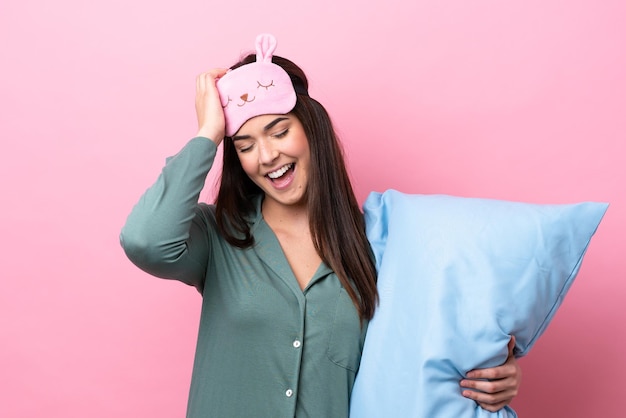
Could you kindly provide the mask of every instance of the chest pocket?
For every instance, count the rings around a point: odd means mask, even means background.
[[[327,355],[332,362],[346,369],[356,372],[359,367],[367,322],[361,327],[360,320],[355,306],[345,290],[341,288],[335,309],[332,327],[330,334]]]

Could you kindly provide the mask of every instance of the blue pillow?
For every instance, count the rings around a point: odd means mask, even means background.
[[[400,417],[406,418],[517,417],[509,406],[496,413],[485,411],[473,401],[462,396],[459,382],[468,370],[501,365],[506,359],[510,335],[516,335],[516,357],[525,355],[548,326],[578,272],[586,249],[608,206],[602,203],[585,203],[566,205],[543,205],[439,195],[410,195],[391,190],[381,193],[371,193],[364,205],[367,233],[376,260],[380,305],[369,325],[360,367],[352,394],[350,414],[352,418],[371,418]]]

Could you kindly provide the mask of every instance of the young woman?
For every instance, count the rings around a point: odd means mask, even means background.
[[[308,95],[308,81],[303,71],[290,61],[273,55],[275,40],[268,35],[257,38],[257,55],[249,55],[229,70],[216,68],[197,77],[196,105],[198,132],[176,156],[169,158],[154,186],[147,190],[132,211],[122,231],[121,242],[129,258],[144,271],[159,277],[176,279],[196,287],[204,297],[187,414],[191,417],[347,417],[351,391],[359,365],[368,320],[373,317],[377,300],[376,274],[365,233],[364,222],[346,172],[341,148],[324,107]],[[503,366],[476,371],[475,379],[488,378],[492,381],[463,379],[462,386],[479,390],[462,392],[492,411],[503,407],[517,393],[520,371],[512,355]],[[224,153],[220,190],[214,206],[197,202],[220,142]]]

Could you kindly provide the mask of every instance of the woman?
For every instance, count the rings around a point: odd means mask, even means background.
[[[120,239],[129,258],[142,269],[158,277],[176,279],[196,287],[204,296],[188,408],[188,416],[244,417],[348,417],[350,394],[359,364],[368,321],[373,315],[377,300],[376,275],[365,233],[363,220],[346,172],[341,149],[325,109],[307,94],[308,84],[303,71],[290,61],[273,55],[275,40],[269,35],[257,37],[257,55],[249,55],[231,69],[215,69],[198,76],[196,103],[198,134],[175,156],[169,159],[156,183],[142,197],[129,216]],[[510,402],[517,389],[520,371],[512,355],[504,366],[478,371],[474,378],[491,378],[491,382],[464,379],[461,385],[483,392],[463,391],[484,407],[498,409]],[[214,206],[197,202],[218,147],[221,142],[225,146],[220,190]]]

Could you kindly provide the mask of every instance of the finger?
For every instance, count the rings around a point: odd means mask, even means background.
[[[511,378],[505,378],[507,379],[492,380],[488,381],[474,380],[465,379],[460,382],[460,386],[467,389],[471,389],[485,393],[490,394],[495,394],[504,391],[516,389],[517,385],[515,379]]]
[[[203,95],[208,92],[211,95],[213,95],[217,89],[216,84],[217,80],[223,76],[229,69],[217,68],[203,73],[197,76],[196,81],[196,91],[197,95]]]
[[[514,376],[516,372],[515,362],[513,357],[501,366],[485,369],[478,369],[470,371],[466,375],[467,379],[477,379],[498,380],[505,379],[509,377]]]
[[[213,69],[208,71],[207,73],[215,80],[217,80],[225,75],[229,70],[230,69],[222,68],[215,68]]]
[[[200,76],[205,84],[206,86],[211,85],[215,85],[215,82],[225,75],[228,71],[228,69],[220,68],[215,68],[201,74]]]
[[[515,336],[511,336],[511,338],[508,344],[508,346],[509,356],[513,356],[516,343],[516,339]]]
[[[217,87],[216,82],[224,75],[225,75],[228,70],[227,69],[217,68],[218,69],[213,69],[209,71],[205,74],[204,88],[212,93],[217,92]]]
[[[509,376],[513,373],[515,373],[514,358],[514,352],[516,340],[512,335],[507,345],[508,354],[505,362],[500,366],[484,369],[476,369],[469,371],[466,375],[467,378],[474,379],[500,379]]]
[[[485,405],[499,406],[500,408],[505,405],[511,402],[516,395],[517,394],[515,390],[509,390],[491,394],[468,390],[466,390],[461,393],[466,398],[474,400],[482,406]]]
[[[204,90],[204,85],[205,73],[201,73],[203,74],[199,74],[196,78],[196,92],[198,93]]]
[[[490,404],[479,402],[478,401],[478,405],[482,407],[484,409],[491,412],[496,412],[498,411],[507,405],[508,405],[509,402],[502,402],[495,404]]]

